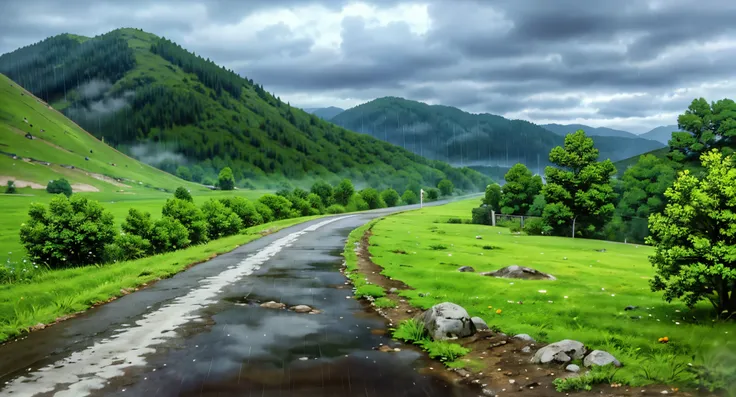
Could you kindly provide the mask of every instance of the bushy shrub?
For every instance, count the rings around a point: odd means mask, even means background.
[[[121,226],[122,231],[125,233],[139,236],[145,239],[150,240],[153,228],[153,222],[151,219],[151,214],[134,208],[128,210],[128,214]]]
[[[419,199],[417,195],[414,191],[410,190],[406,190],[402,195],[402,200],[405,204],[410,205],[419,203]]]
[[[360,191],[360,197],[365,201],[368,206],[368,209],[372,209],[385,208],[386,204],[383,200],[380,194],[376,189],[371,188],[367,188]]]
[[[440,192],[439,189],[435,188],[431,188],[426,191],[426,197],[428,201],[433,201],[437,200],[440,196]]]
[[[261,196],[258,201],[268,207],[272,212],[274,220],[280,220],[289,218],[292,214],[292,204],[289,200],[284,197],[273,194],[266,194]]]
[[[112,244],[106,244],[103,263],[113,263],[122,261],[139,259],[147,256],[151,254],[153,250],[152,246],[149,240],[137,235],[124,233],[117,236]]]
[[[7,183],[7,187],[5,193],[8,194],[12,194],[16,193],[16,189],[15,182],[11,180],[8,180]]]
[[[237,234],[242,227],[243,223],[240,217],[234,211],[227,207],[221,202],[214,199],[210,199],[202,205],[202,211],[208,224],[207,230],[209,239],[215,239],[231,235]]]
[[[326,213],[331,214],[341,214],[346,212],[346,208],[344,206],[337,204],[332,204],[326,209]]]
[[[472,218],[471,222],[474,224],[488,225],[492,225],[492,211],[490,206],[481,206],[483,207],[473,208],[472,211]]]
[[[338,186],[334,189],[333,194],[334,201],[338,204],[342,205],[347,206],[350,200],[353,196],[355,192],[354,187],[352,183],[349,179],[343,179]]]
[[[175,198],[167,200],[162,210],[163,217],[170,217],[179,221],[189,232],[188,238],[193,245],[208,242],[208,234],[207,229],[208,225],[203,213],[194,203],[179,199]]]
[[[241,219],[243,227],[251,227],[264,223],[263,216],[256,210],[256,206],[248,200],[242,197],[228,197],[226,198],[221,198],[220,202],[228,208],[230,209]]]
[[[452,182],[448,179],[444,179],[439,182],[437,186],[442,196],[448,196],[452,194],[454,190],[454,186]]]
[[[51,194],[63,194],[69,198],[72,194],[72,190],[71,186],[67,180],[63,178],[51,181],[47,184],[46,191]]]
[[[263,224],[264,223],[272,222],[275,219],[273,211],[266,205],[264,203],[260,201],[256,201],[254,205],[256,210],[263,220]]]
[[[325,205],[320,196],[314,193],[310,193],[307,197],[307,200],[311,208],[317,210],[319,214],[320,213],[324,212],[324,205]]]
[[[162,253],[184,248],[190,245],[189,233],[186,227],[178,220],[168,216],[165,216],[155,222],[152,231],[151,242],[154,252],[158,253]]]
[[[179,187],[175,190],[174,197],[186,201],[193,202],[193,199],[190,193],[186,188],[182,187]]]
[[[400,197],[397,191],[391,188],[389,188],[381,192],[381,197],[382,199],[388,207],[393,207],[397,205],[399,203]]]
[[[291,200],[293,209],[293,213],[291,217],[307,216],[312,214],[313,209],[308,201],[299,197],[293,196],[292,195]]]
[[[311,192],[319,196],[325,206],[328,206],[332,204],[333,192],[333,188],[329,183],[322,181],[318,181],[313,184],[311,188]]]
[[[368,203],[363,199],[361,195],[355,193],[349,200],[346,209],[347,212],[364,211],[369,209]]]
[[[220,172],[218,176],[218,180],[217,185],[222,190],[234,190],[235,182],[232,169],[229,167],[224,167]]]
[[[533,218],[531,219],[525,220],[524,228],[523,231],[530,235],[536,235],[551,234],[551,228],[545,224],[543,218]]]
[[[47,210],[44,205],[36,203],[31,204],[29,211],[29,221],[21,226],[20,233],[21,242],[33,260],[53,268],[58,268],[99,263],[103,257],[106,244],[112,243],[117,233],[116,232],[112,213],[105,210],[99,202],[76,196],[70,199],[65,196],[57,196],[52,199]]]

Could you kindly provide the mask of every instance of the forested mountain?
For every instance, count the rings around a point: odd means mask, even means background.
[[[669,141],[672,137],[672,132],[681,132],[677,125],[670,125],[664,126],[657,127],[647,132],[640,135],[640,137],[647,139],[654,140],[667,145]]]
[[[453,107],[427,104],[395,97],[385,97],[368,102],[347,110],[333,118],[332,122],[349,129],[371,135],[430,158],[445,161],[455,165],[479,167],[498,167],[507,168],[518,162],[526,164],[536,173],[548,164],[548,158],[551,148],[562,145],[564,137],[535,124],[521,120],[509,120],[493,114],[472,114]],[[663,147],[657,142],[643,139],[608,136],[593,136],[601,158],[609,158],[615,161]]]
[[[325,120],[330,120],[336,116],[344,111],[344,109],[332,106],[324,108],[305,108],[304,110],[309,113],[317,116]]]
[[[588,136],[609,136],[627,138],[638,138],[639,136],[630,132],[603,127],[595,127],[579,124],[569,124],[565,125],[557,124],[543,124],[542,127],[559,135],[563,136],[581,129],[585,131]]]
[[[254,183],[273,188],[280,182],[322,179],[332,182],[346,176],[358,184],[405,189],[409,184],[433,185],[446,176],[460,189],[482,189],[489,182],[488,178],[470,169],[454,169],[443,163],[425,159],[399,147],[343,129],[281,101],[258,84],[199,56],[194,55],[171,41],[136,29],[120,29],[92,38],[62,34],[0,56],[0,71],[107,143],[149,164],[198,182],[215,177],[220,169],[230,166],[239,185]]]

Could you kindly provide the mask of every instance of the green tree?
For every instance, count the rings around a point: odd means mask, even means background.
[[[168,216],[164,216],[155,222],[152,230],[151,241],[152,246],[155,253],[163,253],[185,248],[191,244],[189,237],[189,232],[185,226],[178,220]]]
[[[448,179],[444,179],[439,182],[437,186],[443,196],[448,196],[452,194],[454,189],[454,186],[452,182]]]
[[[51,194],[63,194],[69,198],[72,194],[72,190],[71,186],[67,180],[63,178],[51,181],[47,184],[46,191]]]
[[[205,172],[204,170],[199,164],[192,166],[191,171],[191,175],[192,181],[199,183],[202,182],[205,176]]]
[[[190,193],[186,188],[182,187],[178,187],[175,191],[174,193],[174,197],[183,200],[191,202],[193,202],[193,199]]]
[[[417,194],[413,191],[407,189],[402,195],[402,200],[405,204],[410,205],[419,203],[419,199]]]
[[[676,161],[697,161],[701,154],[712,148],[723,150],[725,154],[733,153],[733,149],[736,145],[736,103],[730,99],[723,99],[709,104],[704,98],[694,99],[685,112],[678,117],[678,126],[684,132],[674,132],[669,144],[673,151],[672,158]]]
[[[271,210],[273,218],[276,220],[287,219],[292,215],[292,203],[287,199],[285,197],[273,194],[266,194],[262,196],[257,200]]]
[[[529,210],[528,215],[533,216],[542,216],[546,203],[544,195],[540,193],[535,196],[532,204]]]
[[[221,202],[214,199],[210,199],[203,204],[201,209],[208,224],[207,232],[210,239],[216,239],[227,236],[237,234],[243,226],[242,220],[233,210],[226,206]]]
[[[30,218],[27,223],[22,224],[20,231],[20,239],[32,259],[40,263],[44,263],[53,268],[69,267],[99,263],[102,261],[106,245],[112,243],[117,233],[112,213],[105,210],[99,202],[82,197],[76,196],[70,199],[65,196],[59,196],[52,198],[47,209],[44,205],[37,203],[32,203],[28,213]]]
[[[121,226],[122,231],[125,233],[139,236],[143,239],[151,241],[154,224],[151,218],[151,214],[134,208],[131,208]]]
[[[716,148],[700,157],[706,173],[700,180],[685,169],[665,193],[668,204],[661,213],[653,213],[649,219],[650,234],[646,241],[655,247],[655,253],[649,258],[656,270],[656,275],[650,282],[653,291],[664,291],[664,300],[682,299],[690,308],[703,299],[708,300],[719,313],[728,316],[736,312],[736,223],[733,218],[736,213],[736,169],[732,156],[724,156]]]
[[[502,192],[501,186],[496,183],[492,183],[487,186],[485,191],[485,195],[482,202],[490,207],[495,211],[500,211],[500,203]]]
[[[313,184],[311,188],[311,192],[319,196],[325,206],[328,206],[332,204],[333,190],[332,186],[328,183],[323,181],[318,181]]]
[[[622,195],[617,207],[617,215],[621,217],[620,222],[620,237],[633,241],[643,242],[649,233],[646,219],[653,213],[664,211],[666,203],[665,191],[671,186],[676,177],[676,170],[677,164],[665,158],[661,159],[649,154],[640,157],[636,164],[626,170],[622,178]]]
[[[258,225],[263,223],[263,218],[252,202],[242,197],[232,196],[234,197],[229,197],[221,198],[220,201],[222,203],[240,217],[243,226],[247,228]]]
[[[220,172],[218,178],[218,187],[222,190],[233,190],[235,185],[235,181],[231,167],[224,167]]]
[[[367,188],[360,191],[360,195],[363,199],[368,205],[369,209],[385,208],[387,206],[382,198],[380,193],[376,189],[372,188]]]
[[[12,194],[16,193],[16,189],[15,182],[11,180],[8,180],[7,183],[7,187],[5,193],[8,194]]]
[[[309,193],[307,197],[307,201],[312,209],[316,210],[319,214],[323,213],[325,208],[325,206],[320,196],[314,193]]]
[[[504,178],[506,182],[503,187],[499,204],[502,213],[509,214],[526,215],[534,201],[535,196],[540,193],[543,185],[542,180],[540,176],[534,176],[530,170],[523,164],[517,163],[507,172]]]
[[[194,203],[176,198],[172,198],[167,200],[162,210],[163,217],[170,217],[179,221],[185,227],[188,232],[188,238],[191,244],[198,244],[208,242],[207,221],[203,213]]]
[[[343,179],[334,190],[333,195],[334,201],[338,204],[345,206],[347,206],[350,199],[355,193],[355,189],[352,183],[349,179]]]
[[[381,197],[382,199],[388,207],[395,207],[398,203],[400,199],[400,197],[397,191],[391,188],[388,188],[381,192]]]
[[[615,196],[610,178],[617,172],[611,160],[597,161],[599,152],[594,146],[593,140],[585,135],[584,131],[579,130],[566,136],[564,146],[551,149],[549,160],[558,167],[547,166],[545,170],[547,183],[542,190],[546,203],[543,215],[545,223],[551,227],[554,234],[561,235],[570,235],[571,228],[573,238],[577,234],[584,236],[591,236],[605,224],[613,215],[615,208],[613,203]]]
[[[192,173],[188,167],[184,166],[178,166],[176,170],[176,175],[180,178],[189,181],[193,180],[192,179]]]
[[[440,193],[439,189],[435,188],[430,188],[426,190],[426,197],[427,201],[434,201],[440,198]]]

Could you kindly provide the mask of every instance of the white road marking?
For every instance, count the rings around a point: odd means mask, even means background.
[[[199,287],[146,315],[136,322],[137,327],[124,327],[116,330],[117,333],[108,339],[102,340],[84,350],[76,352],[63,359],[13,380],[1,391],[14,396],[31,396],[52,391],[60,385],[67,384],[68,388],[53,394],[59,397],[81,397],[89,395],[94,390],[103,388],[109,379],[123,375],[124,368],[144,365],[146,361],[144,356],[155,352],[154,347],[167,339],[175,336],[173,332],[163,333],[200,317],[196,314],[199,309],[217,302],[216,298],[223,288],[243,277],[251,274],[269,259],[286,247],[294,243],[300,236],[318,229],[328,224],[354,216],[350,215],[323,221],[288,235],[275,241],[236,265],[214,276],[201,280]],[[139,348],[134,351],[130,349],[134,346]],[[53,368],[62,364],[62,368]]]

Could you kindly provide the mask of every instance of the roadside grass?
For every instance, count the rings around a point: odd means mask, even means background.
[[[718,320],[709,304],[703,303],[690,310],[682,302],[665,303],[660,294],[651,292],[648,282],[655,271],[646,258],[654,252],[651,247],[592,240],[537,236],[515,235],[505,228],[446,222],[453,218],[467,219],[477,200],[473,199],[389,216],[357,230],[351,235],[346,255],[349,271],[353,244],[372,226],[370,253],[373,261],[385,270],[381,274],[402,281],[415,289],[399,293],[414,305],[426,309],[437,303],[449,301],[463,306],[471,315],[483,317],[490,326],[499,328],[507,334],[527,333],[539,341],[548,343],[564,339],[580,340],[589,348],[605,350],[617,357],[625,365],[614,372],[594,372],[590,381],[607,381],[633,385],[660,383],[682,386],[703,386],[707,388],[736,386],[736,375],[725,370],[736,365],[736,323]],[[460,266],[472,266],[478,272],[493,271],[513,264],[528,266],[555,276],[557,281],[501,279],[456,271]],[[563,388],[576,389],[577,385],[560,384]],[[350,279],[361,281],[361,276],[353,274]],[[666,335],[670,343],[658,343]],[[638,306],[635,310],[624,310],[628,306]],[[436,250],[440,244],[448,249]]]
[[[136,260],[107,265],[79,267],[61,270],[48,271],[35,276],[32,283],[0,284],[0,342],[21,335],[34,325],[53,323],[57,318],[87,309],[96,304],[124,294],[125,290],[131,290],[156,280],[170,277],[192,265],[206,260],[214,255],[231,251],[239,246],[259,238],[264,230],[275,231],[322,216],[314,216],[282,220],[249,228],[239,234],[181,250]]]

